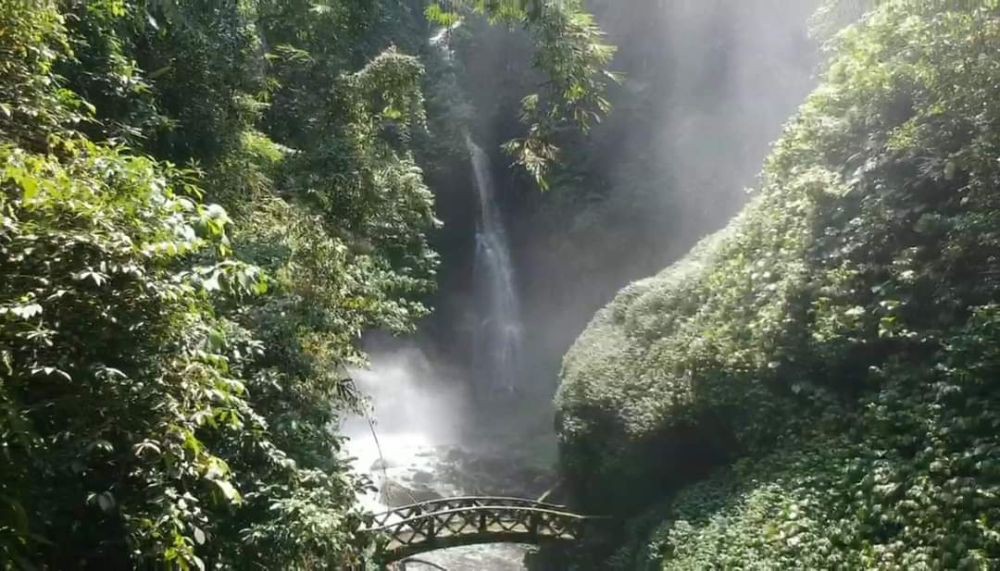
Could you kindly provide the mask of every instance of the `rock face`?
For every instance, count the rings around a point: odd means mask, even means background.
[[[635,514],[659,501],[646,520],[666,522],[634,540],[644,548],[623,551],[615,561],[623,568],[661,559],[669,569],[733,568],[754,560],[763,568],[989,568],[1000,564],[1000,395],[1000,129],[1000,8],[993,3],[889,0],[839,38],[822,86],[808,99],[769,158],[754,200],[727,229],[703,242],[681,263],[626,289],[596,317],[565,358],[562,384],[556,399],[564,475],[588,509]]]
[[[719,243],[728,234],[724,231],[700,243],[686,259],[655,277],[635,284],[624,290],[608,307],[600,311],[564,359],[563,381],[557,396],[558,420],[564,470],[579,499],[595,513],[626,513],[645,504],[660,493],[698,477],[725,458],[727,434],[706,428],[712,423],[699,426],[693,413],[696,402],[689,375],[671,375],[671,371],[654,363],[669,343],[676,343],[672,325],[654,322],[678,317],[679,308],[668,306],[683,301],[684,290],[703,274],[716,255]]]

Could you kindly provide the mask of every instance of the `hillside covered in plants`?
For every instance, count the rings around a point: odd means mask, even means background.
[[[629,518],[623,545],[599,568],[648,569],[992,569],[1000,565],[1000,86],[1000,4],[992,0],[970,2],[887,0],[833,38],[821,84],[790,122],[766,164],[747,208],[724,230],[702,241],[682,262],[627,288],[597,315],[566,357],[557,402],[563,472],[586,508]]]

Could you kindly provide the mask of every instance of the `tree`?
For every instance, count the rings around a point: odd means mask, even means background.
[[[437,259],[426,240],[435,224],[431,196],[412,152],[412,134],[425,128],[423,65],[397,48],[422,45],[428,29],[421,2],[221,2],[32,0],[0,0],[0,216],[0,455],[0,558],[11,565],[77,568],[172,567],[348,568],[364,564],[374,547],[355,497],[368,483],[351,472],[336,431],[339,414],[362,405],[344,370],[365,362],[356,340],[368,329],[409,330],[426,311],[420,300],[432,286]]]
[[[618,77],[607,69],[616,50],[604,41],[603,34],[591,15],[582,9],[578,0],[554,2],[543,0],[514,1],[506,0],[451,0],[448,11],[436,2],[427,8],[428,17],[442,26],[453,26],[460,21],[462,12],[488,16],[491,21],[511,26],[521,25],[533,34],[537,48],[533,65],[547,78],[541,90],[524,97],[521,107],[521,119],[527,128],[527,133],[506,143],[505,148],[544,190],[548,188],[546,176],[557,159],[559,150],[554,141],[560,131],[572,126],[586,132],[612,108],[604,93],[609,85],[618,81]]]

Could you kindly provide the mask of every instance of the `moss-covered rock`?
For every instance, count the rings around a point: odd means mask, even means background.
[[[597,315],[567,356],[557,402],[564,469],[584,505],[594,510],[636,513],[655,501],[675,496],[658,515],[664,521],[651,548],[620,555],[621,566],[662,560],[671,568],[879,567],[888,568],[990,567],[1000,562],[1000,464],[990,459],[1000,453],[1000,352],[1000,67],[1000,4],[994,0],[971,2],[889,0],[834,40],[835,51],[821,86],[805,103],[768,160],[754,200],[729,228],[699,245],[686,260],[655,277],[633,285]]]

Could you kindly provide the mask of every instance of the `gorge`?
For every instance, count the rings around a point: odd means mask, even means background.
[[[502,0],[242,0],[234,2],[0,0],[0,569],[475,569],[484,571],[626,569],[992,569],[1000,566],[1000,352],[1000,4],[995,0]]]

